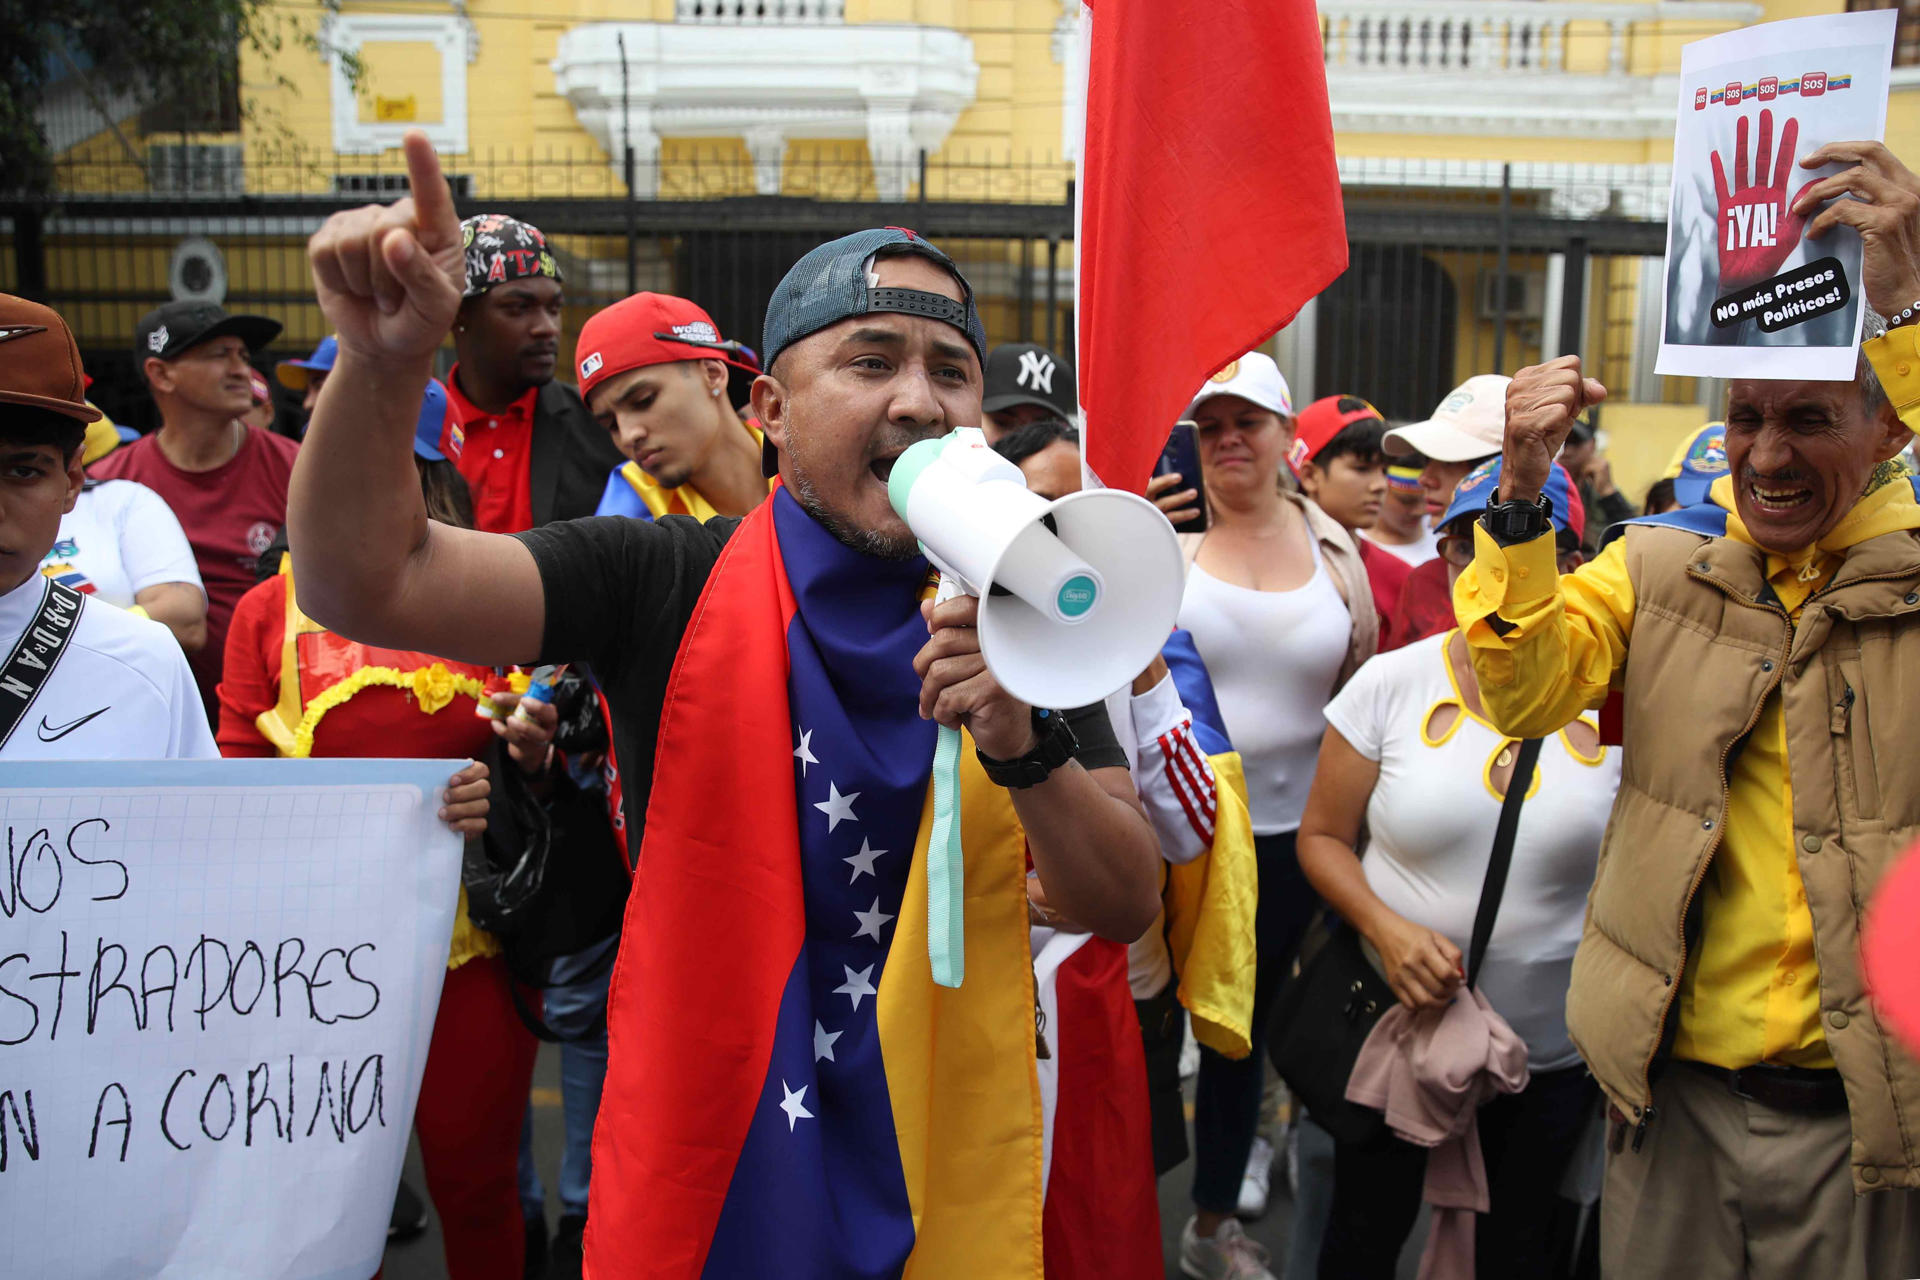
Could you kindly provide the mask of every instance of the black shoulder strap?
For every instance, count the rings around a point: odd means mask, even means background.
[[[40,606],[0,669],[0,750],[4,747],[25,716],[68,647],[84,602],[84,596],[48,578]]]
[[[1533,779],[1543,740],[1533,737],[1520,743],[1518,755],[1504,798],[1472,931],[1467,968],[1467,983],[1470,988],[1474,986],[1492,934],[1508,875],[1522,805]]]

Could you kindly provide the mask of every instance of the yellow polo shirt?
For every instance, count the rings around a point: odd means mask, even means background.
[[[655,518],[671,514],[687,515],[704,522],[721,514],[690,483],[673,489],[664,487],[632,461],[621,466],[619,473]],[[756,452],[763,444],[764,434],[758,427],[742,422],[743,428],[753,437]],[[773,482],[770,478],[768,485],[771,493]]]
[[[1867,357],[1901,420],[1913,431],[1920,432],[1920,322],[1911,322],[1862,344],[1862,351]]]
[[[1726,825],[1700,890],[1701,937],[1680,982],[1675,1055],[1731,1068],[1771,1062],[1810,1067],[1833,1066],[1822,1032],[1812,921],[1796,860],[1784,720],[1776,690],[1731,767]],[[1552,536],[1503,550],[1483,529],[1475,528],[1476,558],[1456,583],[1455,606],[1481,679],[1483,699],[1497,723],[1561,724],[1601,704],[1626,657],[1636,600],[1621,538],[1573,574],[1558,576]],[[1796,619],[1805,600],[1829,581],[1848,547],[1873,536],[1920,526],[1920,510],[1909,484],[1899,479],[1867,495],[1819,544],[1792,558],[1766,554],[1765,573],[1791,618]],[[1712,501],[1729,510],[1727,537],[1754,546],[1733,507],[1732,480],[1723,476],[1712,489]],[[1499,635],[1485,621],[1495,613],[1512,628]]]

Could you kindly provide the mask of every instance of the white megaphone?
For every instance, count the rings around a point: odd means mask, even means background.
[[[1129,492],[1091,488],[1051,502],[1029,491],[1019,468],[992,450],[979,429],[961,428],[942,438],[917,442],[897,459],[888,480],[889,499],[936,567],[980,601],[978,628],[984,661],[997,682],[1018,700],[1043,708],[1072,708],[1099,701],[1137,676],[1162,648],[1175,623],[1183,592],[1184,563],[1173,527],[1152,503]]]

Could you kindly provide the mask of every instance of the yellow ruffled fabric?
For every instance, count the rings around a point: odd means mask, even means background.
[[[462,695],[483,703],[487,699],[483,684],[473,677],[452,672],[442,664],[436,663],[406,673],[390,667],[364,667],[312,698],[295,730],[289,756],[309,759],[313,749],[315,731],[328,713],[371,686],[399,688],[411,693],[422,712],[435,715]],[[469,918],[467,894],[463,884],[459,889],[456,915],[451,937],[448,967],[450,971],[473,959],[502,954],[499,942],[490,934],[477,928]]]

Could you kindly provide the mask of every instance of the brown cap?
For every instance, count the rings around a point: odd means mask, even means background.
[[[64,320],[52,309],[16,296],[0,293],[0,402],[48,409],[87,423],[100,418],[101,412],[85,402],[85,383],[80,356],[74,338]]]

